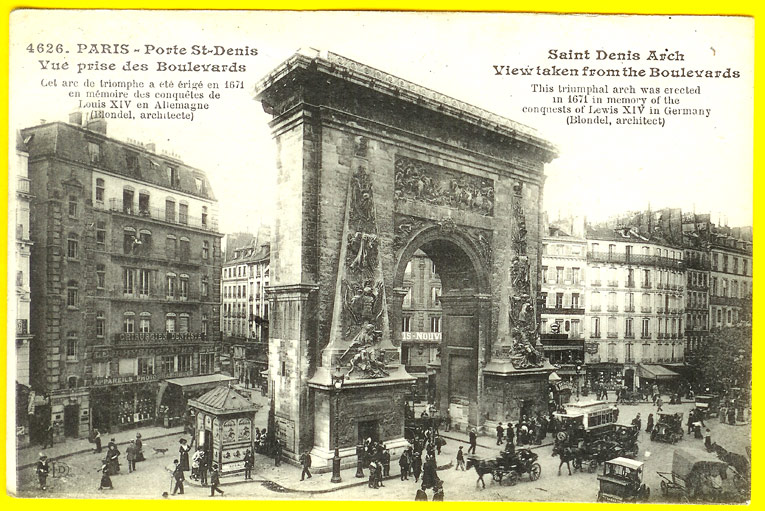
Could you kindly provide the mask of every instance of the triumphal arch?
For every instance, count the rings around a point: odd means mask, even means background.
[[[277,432],[289,457],[311,450],[315,465],[322,465],[338,449],[346,464],[352,462],[358,440],[371,437],[394,449],[404,444],[405,397],[414,381],[399,360],[405,266],[418,249],[435,262],[442,282],[442,335],[440,361],[437,365],[439,410],[448,410],[456,427],[488,427],[547,407],[547,379],[553,368],[542,356],[538,332],[543,166],[557,156],[555,148],[533,129],[339,55],[313,52],[297,53],[256,84],[255,96],[268,114],[277,149],[278,187],[271,250],[269,374]]]

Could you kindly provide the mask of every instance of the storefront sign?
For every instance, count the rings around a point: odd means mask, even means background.
[[[440,342],[442,337],[440,332],[402,332],[401,336],[402,341],[434,342]]]
[[[133,383],[150,382],[158,380],[158,375],[154,374],[149,375],[131,375],[114,377],[94,378],[90,383],[91,386],[103,386]]]

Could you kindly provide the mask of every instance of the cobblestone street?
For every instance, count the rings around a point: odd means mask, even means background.
[[[147,440],[144,445],[147,461],[139,463],[135,473],[127,474],[127,464],[123,461],[121,473],[112,478],[115,489],[99,491],[101,456],[88,452],[62,458],[57,463],[59,475],[49,478],[49,488],[45,493],[38,489],[33,466],[21,469],[19,474],[20,488],[19,497],[52,497],[123,498],[128,497],[161,498],[162,493],[172,491],[170,469],[177,450],[180,432],[171,435]],[[564,465],[561,476],[557,475],[559,459],[551,456],[550,437],[545,445],[534,448],[542,469],[541,479],[530,483],[526,474],[516,486],[499,485],[485,475],[486,489],[479,488],[476,471],[456,471],[454,467],[455,454],[459,445],[467,446],[466,435],[459,432],[444,433],[448,441],[438,459],[440,477],[444,482],[446,500],[595,502],[599,485],[595,474],[575,471],[570,477]],[[342,470],[342,484],[330,483],[331,473],[314,474],[313,478],[300,482],[300,468],[284,463],[279,467],[273,467],[273,460],[264,456],[256,456],[253,481],[244,482],[242,476],[222,478],[223,499],[269,499],[372,500],[413,500],[417,486],[413,480],[399,481],[397,461],[399,453],[392,454],[391,474],[395,476],[385,482],[385,486],[376,490],[369,488],[365,479],[355,479],[355,469]],[[676,445],[651,442],[644,430],[640,435],[640,460],[645,462],[645,481],[651,489],[651,502],[661,502],[660,481],[657,471],[670,472],[674,448],[679,447],[691,451],[703,452],[703,441],[687,436]],[[748,425],[733,426],[723,425],[716,419],[705,421],[711,430],[713,440],[731,451],[743,454],[750,443],[750,429]],[[648,414],[656,411],[648,403],[621,407],[621,422],[629,422],[639,412],[644,424]],[[187,480],[185,494],[169,497],[173,499],[209,498],[209,489]],[[494,457],[498,450],[494,437],[481,436],[477,453],[481,457]],[[664,407],[666,411],[689,413],[692,403]],[[64,454],[63,444],[48,452],[53,459]],[[72,441],[72,447],[78,446],[77,441]],[[158,453],[155,449],[169,449]]]

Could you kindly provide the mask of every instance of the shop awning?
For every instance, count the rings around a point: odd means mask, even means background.
[[[210,375],[193,376],[177,378],[167,379],[167,383],[181,387],[183,391],[194,391],[231,382],[236,381],[234,377],[222,374],[214,374]]]
[[[666,380],[675,378],[679,376],[677,373],[659,365],[639,364],[638,369],[639,377],[654,380]]]

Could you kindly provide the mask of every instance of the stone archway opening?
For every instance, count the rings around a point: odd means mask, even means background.
[[[486,316],[481,314],[481,296],[487,292],[477,255],[468,242],[453,234],[445,234],[435,228],[414,238],[408,247],[404,249],[399,260],[394,286],[401,298],[399,311],[394,311],[393,317],[400,317],[398,337],[401,348],[402,363],[417,380],[413,397],[422,404],[434,404],[443,416],[449,411],[450,419],[456,428],[463,429],[477,424],[480,388],[479,359],[482,332],[487,331]]]

